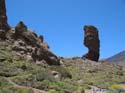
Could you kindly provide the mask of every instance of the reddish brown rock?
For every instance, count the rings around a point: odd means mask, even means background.
[[[47,64],[52,65],[60,65],[58,57],[53,53],[49,50],[48,45],[49,44],[45,43],[44,38],[42,35],[38,36],[37,35],[37,34],[30,30],[28,30],[27,26],[21,21],[20,21],[15,28],[15,32],[14,30],[15,33],[12,34],[14,34],[13,37],[10,38],[14,38],[13,41],[14,42],[13,46],[13,50],[17,52],[15,53],[17,53],[23,57],[25,58],[23,59],[27,59],[37,63],[42,63],[44,59],[44,63],[46,61]]]
[[[5,4],[5,0],[0,0],[0,29],[6,31],[7,31],[11,28],[10,27],[7,22],[6,8]]]
[[[98,61],[99,57],[100,53],[99,55],[100,47],[100,42],[98,33],[98,29],[96,27],[92,26],[84,26],[84,44],[88,49],[88,53],[83,56],[82,58],[86,58],[94,61]]]

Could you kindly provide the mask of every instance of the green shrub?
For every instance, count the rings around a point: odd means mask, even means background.
[[[119,84],[115,84],[110,87],[115,90],[122,89],[124,88]]]
[[[51,66],[50,69],[53,70],[54,70],[60,73],[61,75],[61,77],[62,79],[69,78],[71,79],[72,77],[71,73],[65,68],[61,66]]]
[[[85,89],[83,87],[79,86],[76,92],[79,93],[85,93]]]
[[[31,93],[30,89],[21,87],[16,87],[8,82],[5,78],[1,77],[0,78],[0,93]]]
[[[44,72],[40,72],[35,75],[37,81],[41,81],[45,80],[54,81],[54,77],[46,71]]]
[[[50,88],[54,89],[58,91],[62,90],[67,89],[71,90],[75,88],[73,85],[65,82],[59,81],[55,82],[52,82],[50,86]]]

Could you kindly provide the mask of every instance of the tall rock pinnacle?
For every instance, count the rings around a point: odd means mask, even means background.
[[[98,34],[98,29],[96,27],[92,26],[84,26],[84,44],[88,49],[89,50],[88,53],[83,56],[83,58],[87,58],[94,61],[98,61],[99,57],[100,47],[100,42]]]
[[[0,0],[0,29],[6,31],[7,31],[11,28],[10,27],[7,22],[6,8],[5,1],[6,0]]]

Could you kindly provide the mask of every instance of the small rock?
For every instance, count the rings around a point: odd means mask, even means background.
[[[53,71],[51,72],[55,79],[60,79],[61,77],[60,73],[56,71]]]
[[[40,42],[42,42],[43,44],[44,38],[41,34],[39,37]]]
[[[2,62],[6,60],[5,58],[0,58],[0,62]]]

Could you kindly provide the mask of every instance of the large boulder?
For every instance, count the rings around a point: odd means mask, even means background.
[[[32,57],[34,60],[34,61],[38,62],[36,61],[40,61],[44,60],[48,63],[46,64],[53,65],[59,65],[60,64],[59,61],[58,57],[50,51],[47,49],[43,47],[39,47],[41,48],[35,48],[33,52],[32,53]]]
[[[88,53],[83,56],[82,58],[86,58],[94,61],[98,61],[99,57],[100,47],[100,42],[98,33],[98,29],[96,27],[89,25],[91,26],[84,26],[84,44],[88,49]]]
[[[21,21],[22,22],[19,22],[15,28],[15,38],[19,38],[24,39],[24,41],[28,44],[33,46],[37,46],[38,44],[38,40],[37,35],[33,32],[28,30],[26,25]]]

